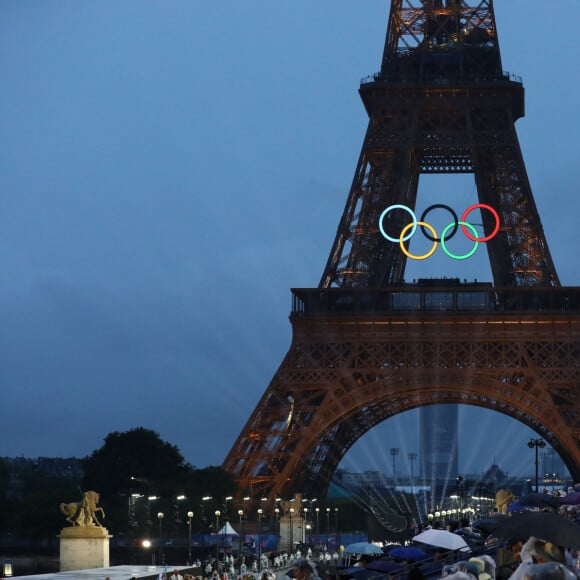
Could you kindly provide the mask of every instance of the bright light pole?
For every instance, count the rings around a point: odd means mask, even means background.
[[[320,508],[316,507],[315,509],[316,517],[316,531],[317,537],[319,534],[319,518]]]
[[[289,535],[290,543],[290,555],[294,554],[293,553],[292,548],[293,550],[293,517],[295,509],[292,506],[289,510],[290,530],[290,537]]]
[[[162,532],[162,522],[164,517],[164,513],[162,512],[158,512],[157,517],[158,517],[159,527],[159,544],[160,560],[160,564],[164,563],[163,545]]]
[[[192,519],[194,515],[195,514],[191,511],[187,511],[188,523],[189,536],[188,551],[188,565],[191,565],[192,561]]]
[[[216,561],[219,561],[219,519],[221,514],[221,510],[216,510],[214,513],[216,520]]]
[[[198,529],[202,532],[205,532],[205,529],[202,529],[202,523],[206,523],[207,521],[205,509],[206,502],[207,502],[213,498],[210,496],[201,496],[200,511],[200,524]],[[202,545],[205,549],[205,542],[206,534],[202,533]]]
[[[231,501],[233,498],[233,496],[228,496],[224,498],[224,510],[225,520],[226,522],[229,521],[229,516],[228,501]]]
[[[327,535],[330,534],[330,514],[331,510],[330,507],[328,507],[326,508],[327,526]]]
[[[241,509],[239,509],[237,513],[238,513],[239,519],[239,534],[238,539],[239,537],[238,558],[239,563],[240,567],[243,561],[242,556],[242,544],[244,539],[243,536],[243,523],[242,519],[245,512]]]
[[[142,547],[146,550],[150,549],[151,547],[151,541],[148,539],[144,539],[142,542]],[[155,566],[155,554],[153,549],[152,554],[151,562],[152,566]]]
[[[261,534],[262,532],[261,523],[263,511],[260,507],[257,511],[258,517],[258,546],[257,553],[259,570],[261,570]]]
[[[180,507],[180,503],[187,499],[185,495],[181,494],[176,496],[176,503],[174,504],[175,516],[175,522],[177,526],[177,530],[176,534],[178,538],[180,535],[181,513]]]
[[[538,459],[539,452],[539,448],[544,448],[547,444],[541,439],[537,439],[531,438],[527,445],[530,449],[535,449],[535,490],[537,494],[539,490],[539,457]]]

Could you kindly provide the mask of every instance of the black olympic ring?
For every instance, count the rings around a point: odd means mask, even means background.
[[[452,230],[450,234],[445,237],[446,241],[450,240],[457,232],[459,225],[459,221],[456,213],[450,206],[443,204],[433,204],[425,209],[421,215],[419,222],[426,222],[425,218],[430,211],[434,209],[444,209],[448,210],[453,217],[454,225]],[[424,236],[428,239],[433,242],[441,242],[441,238],[433,237],[426,231],[426,227],[424,225],[420,225],[421,229]]]

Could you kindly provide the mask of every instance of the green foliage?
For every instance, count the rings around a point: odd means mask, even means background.
[[[11,467],[0,460],[0,529],[21,538],[54,538],[67,523],[59,508],[60,503],[81,502],[83,491],[95,490],[101,495],[100,507],[104,509],[107,518],[100,520],[119,541],[129,540],[143,536],[154,537],[160,533],[160,524],[157,513],[164,512],[162,536],[166,539],[179,536],[187,526],[187,511],[195,512],[196,530],[205,531],[209,524],[204,519],[204,510],[222,509],[226,497],[236,495],[236,483],[234,478],[220,467],[212,466],[195,470],[184,459],[177,447],[162,440],[156,432],[143,428],[136,428],[125,432],[111,432],[105,439],[103,446],[84,459],[82,481],[69,476],[63,477],[49,475],[32,462],[15,470],[16,486],[11,490]],[[202,502],[203,496],[212,496],[212,502]],[[186,500],[177,500],[182,494]],[[159,499],[149,500],[154,495]]]
[[[220,467],[212,466],[196,470],[186,463],[178,448],[163,441],[156,432],[143,428],[136,428],[126,432],[111,432],[105,439],[104,445],[83,460],[84,477],[83,490],[93,489],[101,494],[102,504],[107,514],[107,528],[118,538],[134,538],[146,533],[152,537],[159,534],[157,513],[163,512],[164,516],[162,523],[164,538],[172,537],[187,519],[186,512],[192,510],[199,518],[203,496],[212,496],[214,504],[219,508],[225,497],[236,494],[236,481]],[[182,495],[188,499],[179,501],[175,498]],[[149,500],[147,496],[157,496],[156,500]]]
[[[5,461],[0,458],[0,530],[8,528],[8,503],[7,494],[10,482],[10,470]]]
[[[0,458],[0,502],[6,498],[6,497],[10,482],[10,469],[6,462]]]
[[[137,428],[124,432],[111,432],[105,439],[104,445],[83,460],[84,477],[83,482],[84,489],[93,489],[106,497],[138,491],[149,494],[164,495],[172,494],[185,484],[191,470],[176,446],[163,441],[156,432],[143,428]]]
[[[235,479],[231,474],[227,473],[219,466],[210,466],[205,468],[191,471],[186,485],[185,490],[187,496],[193,498],[201,499],[201,497],[210,495],[216,498],[224,498],[235,494],[237,487]]]
[[[52,476],[31,467],[20,473],[20,497],[8,500],[6,507],[6,527],[15,537],[26,538],[54,538],[65,524],[65,517],[59,510],[59,504],[80,501],[81,495],[78,486],[79,482],[73,478]]]

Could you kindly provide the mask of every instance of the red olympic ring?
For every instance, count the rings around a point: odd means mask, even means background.
[[[473,210],[477,208],[486,209],[490,211],[493,215],[495,219],[496,223],[494,230],[488,236],[481,238],[473,236],[472,234],[468,232],[465,225],[462,225],[462,230],[466,237],[472,241],[477,242],[486,242],[495,236],[499,230],[500,226],[500,219],[498,213],[495,209],[488,205],[479,203],[480,204],[475,204],[467,208],[462,216],[461,221],[464,222],[468,222],[467,217]]]

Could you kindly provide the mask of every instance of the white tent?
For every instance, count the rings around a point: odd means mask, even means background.
[[[226,521],[226,523],[218,533],[220,535],[228,535],[232,536],[232,535],[236,536],[240,535],[236,531],[231,525],[229,521]]]

